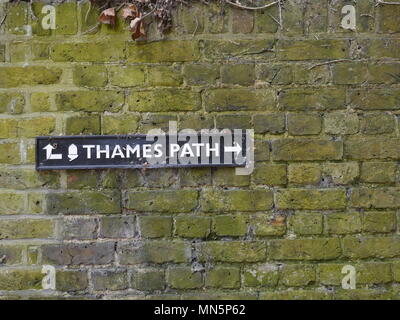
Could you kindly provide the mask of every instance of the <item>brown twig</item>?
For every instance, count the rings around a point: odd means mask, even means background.
[[[374,6],[385,5],[400,5],[400,2],[390,2],[379,0],[377,0],[377,4]]]
[[[335,63],[350,61],[352,60],[348,59],[337,59],[339,60],[334,60],[318,64],[316,64],[310,67],[308,70],[311,70],[319,66],[327,65]]]

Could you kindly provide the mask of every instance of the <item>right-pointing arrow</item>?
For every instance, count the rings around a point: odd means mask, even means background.
[[[236,142],[234,146],[225,146],[224,148],[225,152],[232,152],[236,153],[237,156],[242,150],[241,146],[237,143]]]

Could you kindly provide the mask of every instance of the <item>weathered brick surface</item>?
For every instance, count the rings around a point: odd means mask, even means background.
[[[228,299],[398,299],[400,278],[399,210],[400,206],[399,170],[400,150],[399,125],[400,95],[399,5],[381,3],[371,0],[349,1],[321,1],[285,0],[281,9],[275,4],[263,10],[248,11],[211,1],[208,5],[198,2],[173,9],[172,30],[160,39],[153,22],[148,31],[148,41],[132,41],[120,9],[114,29],[107,25],[95,28],[100,10],[96,5],[72,0],[56,3],[56,30],[44,29],[42,8],[51,1],[39,1],[30,4],[24,1],[0,4],[0,11],[8,10],[0,31],[0,298],[59,297],[63,298]],[[151,129],[168,129],[169,121],[177,121],[179,129],[228,128],[255,129],[255,168],[250,176],[238,176],[232,168],[190,168],[180,169],[35,171],[35,137],[41,135],[122,134],[145,133]],[[56,291],[42,291],[42,265],[53,265],[56,269]],[[356,8],[356,31],[343,30],[341,10],[348,3]],[[345,264],[356,267],[356,290],[346,290],[341,287]]]

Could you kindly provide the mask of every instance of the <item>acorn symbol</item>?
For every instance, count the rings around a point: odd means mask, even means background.
[[[77,146],[75,144],[71,144],[68,149],[68,155],[69,161],[72,161],[76,159],[77,157],[78,159]]]

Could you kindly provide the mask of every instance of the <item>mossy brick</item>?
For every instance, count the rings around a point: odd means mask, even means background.
[[[171,288],[178,289],[195,289],[199,288],[203,286],[203,280],[202,273],[193,271],[188,267],[171,267],[167,269],[166,275],[167,281]]]
[[[0,93],[0,113],[4,113],[17,114],[22,113],[25,105],[25,99],[23,95],[19,93]]]
[[[32,2],[31,6],[32,10],[32,13],[39,19],[33,20],[35,19],[31,19],[30,23],[32,27],[32,33],[33,35],[42,37],[47,36],[51,36],[52,34],[52,29],[44,29],[42,25],[42,22],[44,18],[48,15],[50,11],[45,9],[43,14],[42,11],[44,6],[45,7],[47,4],[43,2]],[[57,17],[56,15],[56,19],[57,21]]]
[[[24,2],[16,4],[18,5],[10,4],[8,5],[7,12],[6,21],[5,19],[6,32],[10,34],[23,35],[27,34],[27,30],[26,27],[28,23],[28,4]]]
[[[58,62],[119,62],[125,59],[125,43],[121,42],[115,42],[111,45],[107,42],[89,42],[69,43],[66,42],[62,43],[57,43],[53,44],[50,50],[50,56],[53,61]]]
[[[100,126],[100,116],[96,115],[92,115],[88,116],[73,116],[66,119],[65,127],[65,131],[67,135],[93,134],[100,134],[101,131]]]
[[[322,88],[318,90],[307,88],[293,88],[291,89],[284,89],[279,94],[279,105],[282,110],[291,111],[311,111],[344,109],[345,105],[346,94],[343,89],[333,88]]]
[[[44,193],[38,192],[29,192],[27,196],[27,208],[26,213],[32,214],[43,213],[44,201]]]
[[[315,139],[302,139],[298,138],[296,139],[280,139],[272,141],[272,158],[276,161],[301,161],[324,160],[339,160],[342,158],[343,150],[343,145],[341,141],[335,141]]]
[[[200,202],[202,210],[206,212],[239,212],[264,211],[270,209],[273,203],[273,194],[268,190],[259,189],[249,190],[227,190],[205,189],[203,192]]]
[[[115,247],[115,242],[103,242],[95,243],[76,243],[54,244],[47,244],[42,247],[42,259],[44,263],[55,265],[103,265],[112,263],[114,261]]]
[[[240,288],[240,269],[237,267],[233,267],[217,266],[206,272],[205,277],[205,287],[210,288],[231,289]]]
[[[128,98],[129,111],[148,112],[163,112],[186,111],[195,111],[200,109],[200,94],[197,92],[188,90],[168,89],[158,89],[160,90],[142,91],[138,91],[132,92]]]
[[[121,87],[130,87],[143,86],[145,81],[145,70],[143,66],[113,66],[109,68],[110,81],[111,85]]]
[[[0,239],[22,239],[43,238],[53,238],[55,225],[53,220],[47,219],[5,219],[0,221]]]
[[[98,112],[102,112],[106,111],[111,112],[115,112],[120,111],[124,103],[124,93],[119,91],[110,91],[72,91],[60,92],[56,94],[56,106],[59,111],[75,111]]]
[[[304,26],[305,34],[321,33],[327,31],[328,21],[328,7],[325,2],[312,1],[307,3],[304,14]]]
[[[330,260],[338,258],[341,254],[342,250],[340,244],[339,238],[319,238],[317,239],[292,239],[271,240],[269,243],[269,258],[273,260]]]
[[[395,231],[396,227],[396,216],[395,212],[389,211],[369,211],[364,213],[363,218],[363,224],[362,228],[364,232],[377,233],[389,233]]]
[[[156,238],[171,237],[172,229],[172,217],[148,216],[143,216],[139,218],[139,230],[141,237],[146,238]]]
[[[358,287],[365,285],[370,285],[390,282],[392,279],[390,267],[390,263],[379,263],[373,262],[371,263],[358,263],[353,265],[356,270],[356,282]],[[326,285],[331,285],[338,286],[342,284],[342,280],[345,274],[341,272],[345,264],[321,264],[318,266],[319,280],[321,284]]]
[[[0,146],[0,163],[7,164],[19,164],[20,162],[20,148],[18,143],[1,143]]]
[[[121,195],[117,192],[111,191],[106,191],[98,192],[90,191],[72,192],[68,191],[68,192],[46,194],[47,212],[49,214],[57,214],[61,213],[66,214],[105,214],[120,213],[121,209],[120,202]]]
[[[276,191],[276,207],[280,209],[300,209],[311,210],[326,209],[324,210],[333,209],[342,209],[346,207],[347,202],[345,189],[306,189],[281,189]]]
[[[164,131],[168,131],[169,129],[169,122],[172,121],[178,121],[178,117],[177,116],[173,114],[159,113],[142,113],[141,116],[141,120],[139,126],[140,133],[146,133],[150,130],[155,129],[160,129]]]
[[[190,34],[190,35],[202,33],[204,30],[204,12],[202,4],[196,3],[189,3],[189,8],[180,6],[176,9],[176,13],[172,19],[173,26],[182,34]],[[195,17],[195,19],[192,18]]]
[[[134,133],[137,131],[139,122],[139,116],[131,114],[125,114],[121,115],[103,115],[103,123],[102,128],[104,134],[125,134]]]
[[[312,163],[301,163],[297,164],[293,163],[288,165],[288,179],[289,183],[299,185],[315,185],[319,183],[321,179],[321,171],[320,164]]]
[[[257,295],[254,293],[249,293],[233,292],[229,293],[219,292],[211,292],[211,291],[208,293],[190,293],[184,294],[182,295],[182,299],[193,300],[237,300],[235,299],[242,300],[257,300]]]
[[[374,64],[368,64],[369,72],[369,77],[368,82],[372,84],[393,84],[400,83],[400,79],[398,75],[400,75],[400,63],[378,63]]]
[[[269,264],[264,264],[245,268],[243,272],[243,282],[246,287],[273,287],[277,286],[279,278],[279,269],[277,265]]]
[[[399,256],[400,250],[400,241],[398,237],[394,236],[392,237],[347,237],[343,239],[343,250],[344,256],[350,258],[355,259],[376,258],[380,259],[389,258],[394,258]]]
[[[149,66],[147,70],[147,81],[150,86],[180,86],[183,82],[183,77],[181,73],[181,67],[178,65],[173,65],[171,66]]]
[[[394,89],[380,88],[374,89],[370,88],[368,89],[355,89],[349,91],[350,99],[350,104],[353,108],[363,110],[398,110],[400,107],[400,90]]]
[[[349,43],[343,40],[328,39],[330,40],[281,40],[278,44],[277,58],[281,60],[291,60],[295,61],[310,60],[316,60],[339,59],[348,58],[349,54]]]
[[[259,299],[262,300],[333,300],[333,294],[329,292],[319,290],[309,289],[310,290],[303,289],[293,290],[291,287],[289,290],[268,292],[260,292]]]
[[[96,270],[91,273],[91,277],[93,285],[93,289],[96,291],[106,291],[111,290],[109,291],[122,290],[127,289],[128,285],[128,275],[126,270]]]
[[[274,20],[274,18],[278,20],[279,18],[278,6],[272,6],[261,10],[256,10],[254,14],[255,14],[254,19],[254,29],[256,33],[276,33],[278,30],[278,25]]]
[[[76,34],[78,29],[77,8],[77,4],[73,2],[67,3],[62,3],[56,6],[56,26],[55,33],[58,35],[72,35]]]
[[[352,234],[361,232],[362,226],[361,215],[357,212],[342,212],[338,213],[330,213],[326,215],[326,226],[328,234]]]
[[[336,84],[345,84],[349,85],[354,84],[361,84],[366,82],[368,78],[368,71],[366,63],[358,62],[343,62],[334,64],[333,69],[333,82]]]
[[[356,113],[345,112],[337,111],[339,112],[334,112],[324,115],[324,123],[325,133],[335,135],[347,135],[356,134],[359,130],[359,119]]]
[[[374,289],[370,288],[369,289],[341,290],[340,289],[335,292],[334,297],[335,300],[389,300],[393,299],[393,295],[391,292],[384,289],[378,288]]]
[[[182,263],[188,261],[191,253],[190,248],[185,242],[179,241],[169,241],[161,240],[157,241],[153,240],[154,241],[142,242],[121,242],[119,245],[119,263],[122,265],[132,265],[146,263],[153,263],[160,264],[169,262]]]
[[[294,78],[293,82],[297,84],[320,85],[329,83],[331,78],[331,73],[330,69],[328,65],[318,65],[316,66],[309,63],[304,64],[295,64],[290,66],[290,68],[294,74]]]
[[[283,31],[287,34],[293,35],[298,34],[302,35],[304,30],[304,13],[306,4],[301,0],[289,0],[282,9],[282,19],[285,23],[282,26]]]
[[[400,159],[400,151],[398,145],[400,141],[394,138],[385,138],[385,139],[376,137],[372,138],[366,138],[350,139],[346,140],[344,145],[345,157],[349,159],[360,160],[385,159]]]
[[[389,134],[394,132],[396,123],[395,124],[395,119],[394,115],[388,113],[380,112],[378,113],[368,113],[361,116],[361,133],[368,135],[372,135]]]
[[[183,115],[180,115],[179,120],[179,129],[192,129],[196,130],[207,129],[212,129],[215,127],[214,124],[214,117],[210,115],[202,114],[191,113],[187,113]]]
[[[360,181],[370,183],[378,183],[384,184],[389,183],[393,183],[396,181],[396,177],[397,163],[393,162],[364,162],[361,166],[361,170]]]
[[[214,172],[213,173],[213,180],[215,185],[218,186],[235,186],[239,187],[248,186],[250,183],[250,177],[248,176],[244,176],[236,175],[235,170],[235,168],[216,168]]]
[[[220,6],[215,3],[211,3],[205,13],[205,24],[206,32],[213,34],[224,33],[228,32],[229,27],[229,23],[230,13],[225,6]]]
[[[323,215],[318,212],[295,212],[290,218],[289,223],[292,230],[298,235],[318,235],[322,234],[323,228]]]
[[[255,262],[264,261],[266,257],[266,246],[264,242],[258,241],[210,241],[197,244],[198,256],[200,261],[209,262],[225,262],[230,263]]]
[[[219,129],[232,129],[230,130],[239,129],[247,129],[251,127],[251,117],[250,115],[240,114],[220,114],[216,115],[216,127]]]
[[[221,82],[227,84],[235,84],[245,86],[249,86],[254,84],[255,78],[255,68],[254,64],[225,64],[221,66]]]
[[[5,45],[1,44],[0,45],[0,62],[5,62]]]
[[[18,120],[13,118],[7,118],[5,119],[0,119],[0,138],[6,139],[9,138],[17,138],[18,136]]]
[[[31,52],[31,57],[33,61],[44,61],[49,60],[50,56],[50,49],[48,44],[46,43],[32,43]]]
[[[256,78],[258,80],[273,85],[287,85],[292,83],[294,79],[293,67],[286,64],[271,64],[257,64],[255,68]]]
[[[183,67],[183,76],[185,80],[188,85],[208,85],[215,84],[216,80],[220,77],[220,73],[219,68],[221,67],[217,64],[194,64],[186,63]]]
[[[254,144],[254,156],[257,162],[258,161],[265,161],[269,160],[270,156],[269,141],[261,139],[255,139]]]
[[[82,33],[87,32],[87,34],[91,35],[98,32],[101,28],[92,28],[98,23],[98,19],[101,12],[100,13],[100,8],[96,6],[92,6],[89,1],[78,2],[78,6],[80,6],[80,10],[81,27],[81,31]],[[91,32],[87,31],[91,30]]]
[[[98,65],[77,65],[73,70],[73,81],[75,85],[82,87],[103,87],[107,84],[108,80],[107,70],[104,66]]]
[[[289,134],[294,136],[303,135],[316,135],[320,133],[322,128],[322,119],[321,115],[317,114],[305,113],[303,114],[291,113],[287,115],[287,120],[288,130]]]
[[[31,111],[34,112],[46,112],[50,111],[51,107],[50,97],[49,93],[41,92],[35,92],[30,95]]]
[[[122,177],[119,171],[115,170],[87,170],[83,171],[79,170],[69,170],[66,175],[66,181],[68,189],[111,189],[115,188],[121,184]]]
[[[255,236],[259,237],[263,237],[276,236],[284,235],[286,231],[286,219],[285,215],[281,214],[269,214],[261,213],[263,214],[258,214],[249,218],[248,220],[249,230],[252,230]]]
[[[234,33],[247,34],[252,32],[254,27],[254,12],[252,11],[248,11],[237,8],[232,8],[231,14],[232,16],[232,32]]]
[[[179,216],[174,219],[175,221],[175,234],[180,237],[189,238],[206,238],[209,236],[211,228],[211,218],[207,217],[191,216]]]
[[[391,34],[398,33],[400,32],[400,26],[399,28],[398,18],[400,14],[400,8],[396,5],[381,5],[378,9],[379,20],[378,21],[378,28],[380,33],[387,33]],[[393,1],[388,1],[391,2],[395,2]]]
[[[247,231],[247,220],[245,216],[239,215],[220,215],[213,218],[213,232],[218,236],[244,236]]]
[[[142,269],[134,270],[132,274],[132,287],[137,290],[146,291],[163,290],[166,285],[165,274],[164,270],[152,269]]]
[[[22,258],[24,247],[24,246],[12,244],[4,244],[0,245],[0,256],[2,259],[2,266],[14,265],[23,263],[22,262]]]
[[[0,171],[0,185],[7,188],[17,190],[27,189],[34,188],[55,188],[59,187],[59,181],[60,177],[59,173],[55,172],[48,171],[38,172],[33,169],[17,168],[2,168]]]
[[[38,290],[42,289],[42,280],[44,276],[39,269],[4,269],[0,271],[0,290],[10,291],[21,290],[30,290],[28,289]]]
[[[272,186],[281,185],[285,185],[287,182],[287,168],[285,164],[273,164],[264,162],[262,163],[257,163],[255,169],[253,173],[253,182],[258,185],[268,185]]]
[[[290,287],[303,287],[312,284],[316,281],[316,271],[313,265],[296,264],[294,265],[288,264],[282,267],[280,272],[280,276],[279,285],[282,285]]]
[[[400,189],[395,187],[386,187],[374,188],[360,187],[358,188],[353,188],[352,191],[350,201],[352,207],[361,208],[375,208],[379,209],[386,208],[400,208],[400,200],[399,196],[400,192]]]
[[[45,85],[57,84],[60,80],[62,72],[62,69],[58,68],[50,68],[42,66],[28,66],[24,67],[0,67],[0,87],[7,88],[26,86]]]
[[[215,60],[219,59],[224,60],[232,58],[239,58],[248,59],[253,62],[255,60],[268,60],[275,57],[274,46],[275,48],[276,40],[268,39],[266,40],[237,40],[233,41],[217,40],[204,40],[203,43],[204,48],[203,51],[204,58],[208,60]],[[252,57],[249,59],[249,54]]]
[[[253,117],[253,121],[255,133],[260,134],[268,133],[269,134],[280,134],[285,132],[286,125],[286,121],[285,114],[277,112],[272,114],[255,114]]]
[[[359,176],[359,167],[358,163],[354,162],[346,162],[348,163],[342,162],[344,163],[327,163],[323,165],[323,180],[327,179],[328,182],[332,182],[337,185],[346,185],[351,184],[355,182]]]
[[[116,216],[108,216],[106,217],[102,217],[100,221],[100,227],[99,236],[102,238],[132,238],[135,233],[134,217]]]
[[[97,238],[98,224],[96,220],[91,218],[73,217],[69,217],[64,219],[60,222],[60,235],[63,240],[92,240]]]
[[[82,291],[88,289],[89,283],[87,271],[75,270],[56,270],[56,290],[60,291],[71,292]]]
[[[195,190],[182,190],[178,191],[170,190],[162,190],[158,191],[152,190],[140,191],[128,192],[128,197],[127,208],[136,211],[163,212],[176,213],[191,212],[197,205],[198,199],[198,192]]]
[[[162,170],[156,170],[158,169],[145,171],[142,175],[142,177],[147,187],[164,188],[166,188],[171,186],[177,183],[178,178],[177,175],[177,169],[175,168],[165,168]]]
[[[25,195],[20,193],[3,192],[1,193],[0,194],[0,215],[5,215],[20,214],[24,213],[25,207]]]
[[[400,263],[398,262],[396,262],[392,264],[393,276],[394,281],[399,282],[400,282]]]
[[[196,41],[182,41],[166,40],[168,41],[163,41],[141,44],[136,43],[128,44],[127,51],[127,62],[144,63],[176,62],[198,61],[200,56],[199,46]]]
[[[273,110],[275,107],[275,95],[271,89],[231,89],[223,88],[221,89],[214,89],[205,91],[203,98],[206,111],[246,111]]]
[[[384,58],[397,59],[400,57],[400,54],[398,49],[400,44],[399,40],[395,38],[391,38],[393,39],[375,39],[371,40],[370,45],[368,49],[368,53],[369,53],[371,58],[375,58],[380,59]]]
[[[9,50],[10,62],[23,62],[27,63],[30,59],[31,53],[31,45],[25,42],[11,42],[9,46]]]
[[[18,137],[33,138],[39,136],[43,136],[50,135],[54,134],[56,130],[56,119],[53,117],[36,117],[32,118],[19,119],[18,123]]]

